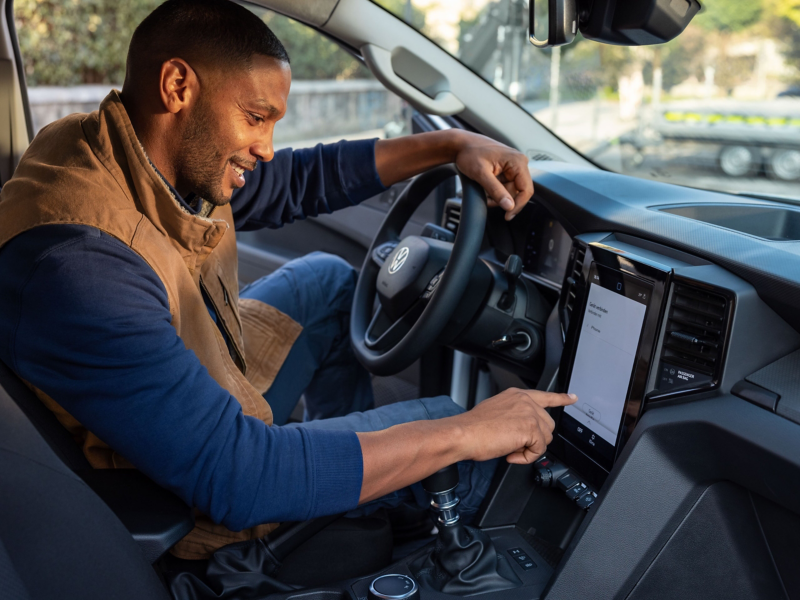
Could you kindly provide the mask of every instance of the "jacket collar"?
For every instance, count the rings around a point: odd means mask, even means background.
[[[102,102],[97,112],[92,114],[84,123],[84,131],[91,147],[98,158],[116,179],[120,186],[134,202],[137,208],[172,244],[180,253],[190,270],[198,269],[210,253],[219,243],[229,226],[225,220],[212,218],[213,212],[206,218],[193,214],[182,207],[179,200],[150,163],[136,135],[118,92],[114,89]]]

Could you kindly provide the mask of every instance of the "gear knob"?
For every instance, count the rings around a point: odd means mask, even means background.
[[[455,463],[438,471],[422,480],[421,484],[424,490],[430,494],[435,494],[447,492],[457,487],[459,480],[458,466]]]
[[[422,480],[421,484],[424,490],[429,494],[431,509],[438,514],[437,521],[440,526],[449,527],[458,523],[460,516],[457,509],[460,499],[455,492],[459,480],[458,466],[454,464],[441,470]]]

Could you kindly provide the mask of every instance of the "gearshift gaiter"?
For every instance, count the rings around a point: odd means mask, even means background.
[[[487,534],[478,529],[462,525],[456,508],[459,502],[455,489],[458,482],[457,468],[453,465],[423,480],[422,486],[431,496],[431,509],[438,514],[438,538],[432,550],[408,565],[421,587],[458,596],[467,596],[519,587],[522,583],[504,556],[497,553],[491,540]]]
[[[522,584],[505,557],[497,553],[488,535],[476,528],[460,525],[442,528],[432,552],[409,565],[418,582],[422,587],[453,595],[464,596],[515,588]]]

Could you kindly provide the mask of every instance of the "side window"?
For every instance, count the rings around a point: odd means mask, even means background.
[[[120,89],[124,77],[127,48],[134,29],[162,0],[132,0],[122,3],[93,0],[14,0],[15,23],[26,76],[34,133],[51,122],[75,112],[89,112],[95,109],[112,88]]]
[[[134,29],[162,0],[132,0],[122,3],[93,0],[14,0],[15,19],[27,80],[34,132],[51,122],[72,113],[93,111],[111,88],[120,89],[124,78],[127,48]],[[410,132],[411,107],[383,87],[358,60],[314,29],[266,9],[244,4],[268,24],[285,45],[290,56],[293,79],[287,114],[275,131],[275,147],[302,147],[345,139],[396,137]]]
[[[383,87],[360,61],[316,30],[272,11],[249,5],[250,9],[259,14],[286,47],[291,62],[292,82],[287,114],[275,128],[275,147],[304,147],[346,139],[398,137],[410,133],[412,109],[401,99]]]

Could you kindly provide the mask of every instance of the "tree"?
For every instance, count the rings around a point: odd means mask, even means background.
[[[783,48],[783,54],[787,63],[795,68],[794,84],[800,83],[800,0],[765,0],[765,9],[767,13],[766,25],[768,33],[780,42]]]
[[[704,29],[723,33],[736,33],[758,23],[761,18],[763,9],[763,0],[704,0],[703,5],[705,10],[696,17],[697,24]]]
[[[136,27],[162,0],[127,0],[123,5],[116,0],[16,0],[14,4],[16,26],[27,78],[28,85],[72,85],[84,83],[101,83],[120,84],[124,78],[126,54],[130,39]]]
[[[121,84],[124,78],[127,49],[136,26],[163,0],[127,0],[123,3],[116,0],[15,0],[15,20],[28,86],[52,85],[67,86],[82,84]],[[289,52],[294,79],[343,79],[372,77],[369,70],[359,61],[322,34],[307,26],[265,9],[252,8],[269,26],[284,44]]]
[[[765,8],[771,16],[786,20],[800,27],[800,0],[765,0]]]

